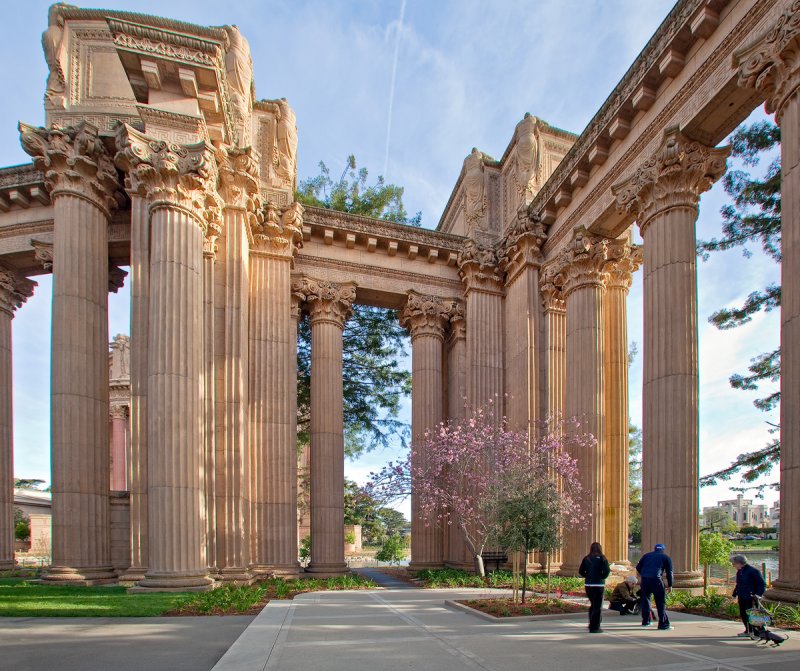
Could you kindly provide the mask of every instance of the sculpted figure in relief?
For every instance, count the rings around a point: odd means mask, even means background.
[[[538,146],[536,132],[537,118],[527,112],[516,128],[516,170],[514,176],[518,194],[524,198],[525,205],[529,203],[533,194],[533,183],[538,167]]]
[[[61,13],[63,9],[71,6],[64,3],[57,3],[50,7],[48,15],[48,28],[42,33],[42,45],[49,72],[46,86],[45,99],[48,104],[60,108],[65,108],[65,99],[66,81],[61,62],[63,54],[64,19]]]
[[[465,207],[466,219],[469,224],[473,224],[483,217],[486,207],[486,200],[484,182],[484,175],[483,154],[477,148],[473,148],[471,153],[464,161],[464,173]]]
[[[242,122],[249,123],[254,97],[253,67],[249,44],[242,35],[237,26],[224,26],[231,42],[225,57],[226,73],[231,95],[231,101],[237,118]]]
[[[284,97],[276,101],[278,109],[276,135],[277,164],[276,168],[279,178],[294,186],[296,175],[296,155],[298,139],[295,114]]]

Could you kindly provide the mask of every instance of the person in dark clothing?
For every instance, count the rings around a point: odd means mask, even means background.
[[[736,584],[732,594],[738,601],[740,616],[746,630],[736,636],[741,637],[750,637],[752,630],[746,611],[754,607],[753,595],[763,596],[766,588],[766,584],[760,571],[747,563],[747,558],[743,555],[735,555],[731,558],[731,562],[736,571]]]
[[[585,578],[585,590],[590,602],[589,619],[589,633],[599,633],[603,631],[600,627],[602,616],[602,607],[605,588],[605,581],[610,573],[610,565],[603,553],[600,543],[595,542],[590,545],[590,553],[583,559],[579,569],[579,575]]]
[[[635,576],[630,575],[617,585],[613,591],[610,600],[609,609],[617,611],[621,615],[625,615],[636,612],[639,601],[639,593],[636,588],[637,580]]]
[[[669,590],[673,585],[673,567],[671,558],[666,554],[664,544],[655,544],[654,550],[643,555],[637,564],[636,569],[640,577],[641,589],[641,604],[642,626],[649,626],[651,622],[650,596],[654,598],[658,615],[658,628],[662,630],[672,629],[667,615],[665,606],[666,592],[663,581],[665,577]]]

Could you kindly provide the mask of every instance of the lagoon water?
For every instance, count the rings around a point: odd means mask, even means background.
[[[747,557],[749,563],[760,570],[762,569],[762,564],[765,564],[767,573],[771,575],[771,579],[774,580],[778,578],[778,551],[744,551],[740,553]],[[710,568],[710,576],[716,578],[723,578],[730,577],[732,580],[735,572],[731,566],[728,572],[727,567],[712,565]],[[635,564],[641,556],[642,552],[640,548],[636,546],[629,546],[629,557],[632,564]]]

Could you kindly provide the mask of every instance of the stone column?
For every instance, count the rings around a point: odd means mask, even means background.
[[[201,415],[203,360],[202,333],[202,249],[207,220],[219,216],[219,201],[212,189],[217,179],[212,147],[204,143],[177,146],[150,138],[127,126],[120,126],[117,137],[117,163],[141,182],[148,196],[150,219],[150,284],[147,391],[149,408],[159,410],[148,414],[148,488],[149,564],[140,589],[206,589],[210,584],[205,548],[205,533],[203,477],[204,454]]]
[[[294,202],[280,215],[272,205],[268,205],[262,222],[253,225],[254,245],[251,251],[250,306],[250,412],[252,455],[252,571],[259,576],[275,575],[294,576],[299,575],[297,526],[297,451],[296,420],[297,386],[297,323],[292,311],[291,272],[294,256],[302,242],[302,206]]]
[[[110,409],[111,438],[110,443],[110,491],[127,491],[127,472],[128,468],[127,457],[128,411],[127,406],[121,405],[113,405]]]
[[[0,570],[10,570],[15,566],[14,545],[14,512],[13,485],[14,481],[13,456],[12,328],[11,323],[15,312],[32,294],[36,283],[24,278],[7,266],[0,264],[0,391],[0,470]]]
[[[224,397],[225,408],[223,442],[225,485],[224,527],[225,531],[224,554],[219,547],[216,559],[222,580],[239,583],[250,582],[250,492],[249,381],[248,323],[249,319],[249,251],[248,210],[253,211],[253,198],[258,192],[258,164],[252,150],[228,147],[217,150],[219,169],[219,192],[223,201],[223,221],[225,241],[225,322]]]
[[[459,302],[454,308],[450,318],[449,333],[446,344],[447,368],[447,419],[456,420],[464,419],[466,415],[466,327],[465,310],[463,302]],[[461,532],[455,524],[446,526],[447,539],[445,560],[447,565],[470,570],[474,569],[474,564]]]
[[[342,367],[342,335],[345,322],[351,312],[356,290],[354,283],[339,284],[302,277],[293,283],[293,293],[303,293],[310,314],[312,335],[311,360],[311,561],[305,571],[323,574],[340,574],[348,571],[344,558],[344,526],[343,521],[344,475],[343,398]]]
[[[627,317],[626,299],[632,282],[632,273],[636,271],[641,263],[642,249],[630,245],[625,241],[616,241],[609,246],[608,278],[605,295],[604,366],[606,416],[605,429],[605,540],[604,551],[610,562],[616,564],[628,564],[629,449],[628,356]]]
[[[210,573],[215,576],[219,575],[217,556],[216,493],[216,418],[215,311],[215,267],[217,247],[217,241],[222,231],[221,227],[209,222],[204,241],[202,281],[203,287],[203,439],[204,451],[203,486],[205,495],[206,541],[206,555]]]
[[[108,223],[117,203],[119,184],[116,169],[95,127],[83,121],[79,126],[49,130],[20,124],[21,142],[26,152],[33,156],[36,167],[44,172],[46,185],[51,194],[54,216],[51,389],[52,497],[52,564],[44,579],[84,584],[116,580],[110,557],[108,501],[109,394],[108,375],[108,320],[107,297],[109,285],[108,245]]]
[[[781,131],[781,301],[780,498],[781,520],[779,551],[779,579],[774,581],[766,596],[772,599],[795,603],[800,602],[800,463],[800,166],[800,70],[797,63],[800,50],[800,3],[794,1],[786,9],[777,23],[749,47],[738,54],[740,67],[739,85],[758,90],[766,99],[766,111],[774,114]]]
[[[526,208],[522,208],[506,235],[502,245],[501,266],[505,273],[505,371],[506,413],[510,426],[516,430],[536,432],[540,413],[540,405],[541,309],[539,293],[539,270],[541,263],[541,246],[546,238],[543,225],[537,220],[529,218]]]
[[[605,543],[604,514],[605,421],[604,377],[604,301],[606,274],[607,243],[580,227],[573,234],[573,239],[560,258],[563,293],[566,305],[566,376],[565,407],[567,419],[575,417],[580,423],[579,431],[592,434],[596,441],[593,446],[578,452],[567,441],[571,456],[577,459],[583,493],[583,504],[587,519],[584,528],[566,532],[561,571],[565,574],[575,575],[582,559],[588,553],[591,542]]]
[[[466,312],[468,316],[466,327],[467,402],[470,410],[492,403],[494,414],[499,422],[503,414],[504,376],[503,351],[503,301],[502,276],[494,250],[468,240],[459,256],[460,275],[466,287],[465,294]]]
[[[565,408],[566,368],[566,309],[560,277],[554,271],[554,267],[550,266],[542,272],[540,292],[542,296],[543,311],[543,366],[541,398],[542,408],[542,417],[555,425],[563,419]],[[559,571],[562,564],[563,549],[558,549],[550,554],[549,560],[551,571]],[[543,558],[543,563],[547,563],[547,558]]]
[[[454,305],[434,296],[425,296],[409,290],[407,301],[400,317],[401,324],[410,331],[412,348],[412,468],[418,468],[425,464],[426,456],[419,446],[425,439],[426,430],[434,429],[443,419],[443,371],[442,366],[444,333]],[[427,518],[420,512],[418,499],[414,491],[415,487],[412,480],[411,511],[411,556],[410,569],[415,570],[443,567],[444,562],[442,529],[435,519]]]
[[[729,150],[709,148],[684,136],[674,127],[666,130],[662,146],[629,179],[613,188],[619,208],[636,217],[644,242],[644,303],[643,474],[642,544],[646,549],[663,542],[673,560],[677,587],[697,588],[703,585],[699,568],[698,479],[698,386],[696,245],[695,229],[700,194],[724,173]]]

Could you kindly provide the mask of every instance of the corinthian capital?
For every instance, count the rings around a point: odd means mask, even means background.
[[[296,279],[292,283],[292,293],[303,297],[309,313],[312,325],[323,322],[333,323],[342,328],[352,312],[352,308],[356,295],[356,284],[352,282],[342,283],[336,283],[324,280],[318,280],[306,277]]]
[[[37,283],[26,278],[10,268],[4,265],[0,264],[0,312],[5,312],[13,318],[15,310],[20,307],[32,295]]]
[[[456,301],[446,301],[437,296],[420,294],[412,290],[407,293],[407,302],[400,315],[400,322],[403,327],[408,329],[411,335],[412,341],[419,336],[433,336],[443,340],[446,328],[456,309]]]
[[[242,148],[234,147],[223,147],[216,151],[219,175],[219,192],[226,207],[245,209],[252,212],[257,208],[253,198],[259,193],[259,162],[258,153],[251,147]]]
[[[268,202],[260,212],[258,217],[251,219],[251,227],[254,243],[254,250],[270,255],[285,258],[292,258],[302,246],[303,207],[299,202],[295,201],[280,211],[274,204]]]
[[[19,127],[21,144],[25,152],[33,157],[35,167],[44,173],[46,187],[54,197],[66,193],[86,199],[102,210],[109,216],[119,204],[122,197],[117,170],[100,137],[97,128],[86,122],[60,129],[49,129],[27,125],[20,122]]]
[[[752,44],[734,54],[739,70],[738,82],[740,86],[759,90],[766,98],[765,105],[767,112],[776,114],[776,120],[780,123],[786,104],[797,91],[800,86],[800,19],[800,0],[794,0],[769,30]]]
[[[525,205],[518,210],[516,219],[507,230],[501,245],[500,266],[505,272],[507,277],[513,276],[518,269],[526,265],[539,265],[541,261],[541,248],[547,238],[545,228],[538,215],[531,215]]]
[[[726,171],[726,161],[731,148],[710,148],[683,135],[676,126],[665,130],[663,144],[630,178],[612,187],[618,210],[635,216],[642,233],[656,214],[677,207],[698,208],[700,194],[708,190]]]
[[[182,209],[194,217],[205,231],[210,224],[219,226],[222,202],[216,192],[217,170],[213,147],[204,142],[187,145],[178,145],[149,137],[127,125],[119,125],[116,138],[117,153],[115,157],[116,164],[127,173],[127,183],[129,190],[147,198],[151,210],[157,207],[168,207]]]
[[[481,245],[473,240],[468,239],[459,253],[458,262],[461,278],[466,284],[468,289],[483,289],[488,291],[499,292],[502,286],[502,273],[498,266],[497,254],[493,248]]]
[[[632,274],[638,270],[643,261],[643,251],[641,245],[634,245],[622,240],[615,240],[608,244],[608,260],[606,267],[608,277],[607,282],[607,288],[621,289],[627,292],[632,284]]]
[[[566,308],[564,299],[563,290],[562,278],[556,266],[550,266],[542,272],[540,287],[540,291],[542,295],[543,305],[546,312],[564,312]]]
[[[558,280],[562,286],[564,300],[577,289],[589,286],[599,286],[604,287],[607,279],[608,240],[592,234],[581,226],[574,231],[572,240],[559,256],[558,264]]]

